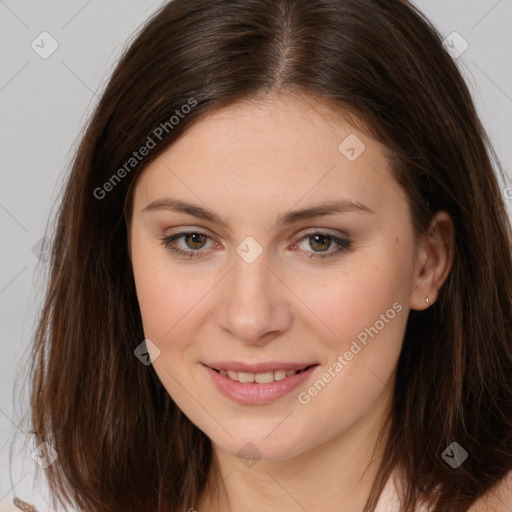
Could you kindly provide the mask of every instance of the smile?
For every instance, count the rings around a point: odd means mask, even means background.
[[[289,376],[294,375],[303,371],[308,368],[304,369],[296,370],[290,370],[280,369],[278,370],[260,373],[242,372],[220,369],[222,370],[215,370],[233,380],[242,383],[255,383],[262,384],[282,380]]]
[[[223,395],[238,403],[245,405],[259,405],[268,404],[288,394],[310,377],[319,365],[315,364],[305,366],[301,369],[293,369],[279,368],[263,372],[257,372],[237,371],[223,368],[217,369],[203,364],[216,389]]]

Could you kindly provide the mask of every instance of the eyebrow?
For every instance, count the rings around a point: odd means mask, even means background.
[[[275,225],[277,227],[292,224],[300,221],[328,215],[352,212],[357,212],[375,214],[375,211],[362,203],[348,200],[333,201],[325,202],[309,207],[286,212],[278,216]],[[154,201],[147,205],[142,211],[142,213],[160,210],[166,210],[178,213],[185,213],[222,226],[228,227],[227,223],[211,210],[183,200],[168,198],[162,198]]]

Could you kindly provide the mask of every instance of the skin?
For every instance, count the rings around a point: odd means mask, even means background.
[[[390,406],[397,363],[410,309],[421,310],[433,305],[449,273],[453,254],[453,222],[444,211],[435,215],[429,233],[415,243],[406,195],[393,177],[383,146],[317,101],[290,95],[239,102],[202,118],[145,169],[135,187],[130,242],[134,275],[145,335],[161,350],[152,354],[154,369],[179,408],[212,440],[215,464],[209,476],[214,493],[205,492],[198,503],[189,504],[200,512],[248,510],[362,511],[381,458],[382,444],[377,444],[377,436]],[[227,398],[214,387],[202,363],[221,359],[245,361],[315,361],[320,365],[303,386],[268,405],[242,405]],[[348,350],[358,334],[376,323],[397,302],[403,307],[307,405],[299,402],[296,395],[307,389]],[[353,211],[300,220],[292,225],[275,227],[276,218],[285,212],[339,199],[358,200],[376,213]],[[186,200],[216,213],[228,226],[164,209],[142,211],[149,203],[165,197]],[[167,249],[160,238],[194,228],[210,238],[175,240],[179,249],[200,252],[202,257],[186,260]],[[307,232],[350,237],[351,248],[325,259],[307,257],[337,250],[337,243],[304,237]],[[247,263],[235,250],[248,235],[254,238],[264,251],[253,263]],[[355,134],[367,148],[352,162],[337,147],[348,135]],[[252,466],[235,454],[250,441],[260,453]]]

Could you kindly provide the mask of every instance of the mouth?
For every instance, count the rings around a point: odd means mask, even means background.
[[[261,372],[238,371],[222,368],[216,368],[206,365],[207,366],[216,372],[227,377],[233,381],[243,383],[266,384],[286,379],[288,377],[304,372],[317,365],[318,364],[311,364],[304,367],[292,369],[282,368]]]
[[[225,362],[208,365],[202,365],[207,372],[217,390],[225,396],[234,401],[244,405],[262,405],[269,404],[287,395],[313,377],[319,364],[315,363],[311,364],[274,362],[251,365],[243,363]]]

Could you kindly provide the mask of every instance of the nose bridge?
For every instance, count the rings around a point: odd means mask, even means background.
[[[229,284],[226,289],[221,305],[220,323],[222,328],[229,331],[239,340],[249,342],[256,342],[269,332],[285,330],[291,319],[291,315],[286,296],[280,286],[272,271],[268,255],[262,248],[258,249],[253,240],[246,240],[237,247],[236,254],[233,260],[233,268],[229,278]]]

